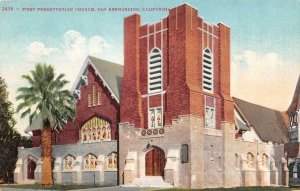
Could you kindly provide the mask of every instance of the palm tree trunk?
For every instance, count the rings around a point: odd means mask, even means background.
[[[53,185],[52,170],[52,148],[51,133],[51,129],[50,124],[45,126],[47,127],[42,130],[41,139],[41,154],[43,163],[42,168],[42,177],[41,184],[45,186],[51,186]]]

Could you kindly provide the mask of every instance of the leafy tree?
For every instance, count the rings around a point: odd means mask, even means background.
[[[13,174],[15,167],[16,162],[18,153],[18,147],[31,147],[31,139],[20,135],[17,131],[13,128],[16,122],[13,118],[13,112],[14,114],[12,103],[8,101],[8,97],[7,86],[3,78],[0,77],[0,180],[8,183],[13,182]]]
[[[61,74],[56,77],[55,75],[54,68],[50,65],[40,63],[36,63],[35,70],[30,71],[31,75],[21,75],[30,85],[27,87],[22,87],[18,89],[18,93],[17,99],[22,101],[17,108],[17,112],[22,111],[21,117],[29,116],[29,123],[31,124],[36,117],[41,117],[42,121],[41,134],[41,155],[43,163],[42,170],[42,177],[41,184],[47,186],[53,185],[52,172],[52,155],[51,134],[53,130],[61,130],[64,126],[67,120],[73,120],[75,116],[75,101],[70,91],[63,89],[68,82],[64,78],[65,74]]]

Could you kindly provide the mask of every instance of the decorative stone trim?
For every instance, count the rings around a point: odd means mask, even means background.
[[[141,131],[140,136],[145,137],[158,137],[163,136],[165,131],[164,128],[155,128],[153,129],[145,129]]]

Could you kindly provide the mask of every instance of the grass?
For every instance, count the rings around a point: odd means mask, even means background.
[[[296,190],[295,188],[281,187],[274,187],[269,186],[265,187],[245,187],[227,188],[216,188],[198,189],[179,189],[181,188],[173,189],[168,189],[158,190],[161,191],[289,191]]]
[[[1,191],[1,187],[10,188],[24,189],[41,190],[72,190],[81,189],[96,188],[105,187],[107,186],[102,186],[96,185],[95,187],[92,185],[64,185],[56,184],[51,187],[45,187],[39,184],[8,184],[4,185],[0,185],[0,189]]]
[[[246,187],[226,188],[217,188],[197,189],[182,189],[178,188],[164,189],[156,190],[159,191],[288,191],[297,190],[296,188],[286,187],[274,187],[268,186],[266,187]],[[55,185],[52,187],[44,187],[39,184],[25,184],[21,185],[13,184],[7,184],[5,185],[0,185],[0,189],[5,187],[6,188],[28,189],[35,190],[72,190],[81,189],[96,188],[105,187],[107,186],[102,186],[96,185],[95,187],[92,185]],[[153,191],[152,188],[151,191]]]

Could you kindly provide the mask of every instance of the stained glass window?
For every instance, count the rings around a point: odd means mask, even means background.
[[[206,95],[205,104],[205,127],[210,127],[215,128],[215,120],[216,122],[215,115],[215,99],[213,97],[207,96]]]
[[[162,110],[161,108],[152,108],[150,109],[149,110],[149,128],[159,128],[163,127]]]
[[[154,109],[150,109],[150,127],[153,128],[155,127],[155,110]]]
[[[156,110],[156,115],[157,113],[156,117],[157,127],[161,127],[162,125],[162,120],[161,109],[159,108],[157,109]]]
[[[72,170],[74,167],[75,161],[75,157],[74,157],[70,155],[66,155],[68,156],[64,157],[64,163],[63,161],[64,167],[64,169],[67,170]]]
[[[95,117],[91,119],[84,124],[81,129],[81,138],[82,142],[97,142],[103,140],[111,140],[111,132],[110,123],[104,119],[97,117]]]
[[[97,158],[96,156],[92,154],[89,154],[85,156],[84,159],[84,169],[95,169],[96,167],[97,162]]]
[[[107,168],[110,169],[117,169],[117,153],[115,152],[110,153],[107,157]]]

